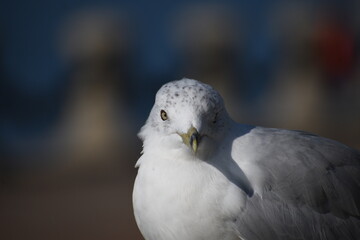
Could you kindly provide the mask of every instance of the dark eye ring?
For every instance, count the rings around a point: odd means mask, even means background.
[[[168,119],[167,113],[163,110],[161,110],[160,113],[161,119],[164,121]]]

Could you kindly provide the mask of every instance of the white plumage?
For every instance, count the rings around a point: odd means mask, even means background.
[[[360,239],[360,153],[338,142],[303,132],[250,126],[236,123],[230,119],[225,109],[221,96],[210,86],[194,80],[185,79],[165,84],[157,93],[155,103],[146,123],[138,134],[143,141],[143,153],[137,163],[139,170],[134,186],[133,197],[134,212],[138,226],[146,240],[227,240],[244,239],[249,240],[262,239]]]

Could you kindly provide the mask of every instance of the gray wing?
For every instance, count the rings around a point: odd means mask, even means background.
[[[262,181],[250,181],[260,185],[252,187],[261,187],[261,194],[254,194],[248,201],[244,211],[238,220],[237,226],[239,233],[244,239],[360,239],[360,156],[359,152],[333,140],[323,138],[303,132],[262,128],[255,128],[249,133],[235,140],[235,147],[233,155],[240,167],[246,163],[251,163],[262,176],[247,176],[252,180],[258,178]],[[243,147],[251,148],[256,154],[251,155],[248,159],[244,158],[241,153]],[[252,174],[245,170],[245,174]]]

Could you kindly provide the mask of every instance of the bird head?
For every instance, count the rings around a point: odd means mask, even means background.
[[[228,125],[229,118],[224,106],[223,100],[219,93],[210,86],[195,80],[183,79],[182,80],[170,82],[162,86],[156,95],[155,103],[151,111],[147,121],[140,131],[139,136],[144,142],[144,149],[149,145],[151,149],[152,144],[169,149],[180,150],[199,157],[203,156],[212,152],[217,145],[216,143],[220,142]]]

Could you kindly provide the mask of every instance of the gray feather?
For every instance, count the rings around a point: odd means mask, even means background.
[[[256,195],[249,199],[246,208],[237,225],[242,238],[247,239],[360,239],[360,153],[338,142],[302,132],[276,129],[269,129],[257,127],[247,134],[239,138],[238,141],[255,138],[263,139],[253,146],[260,153],[248,161],[255,161],[264,174],[265,182],[262,196]],[[237,160],[240,166],[241,161]]]

